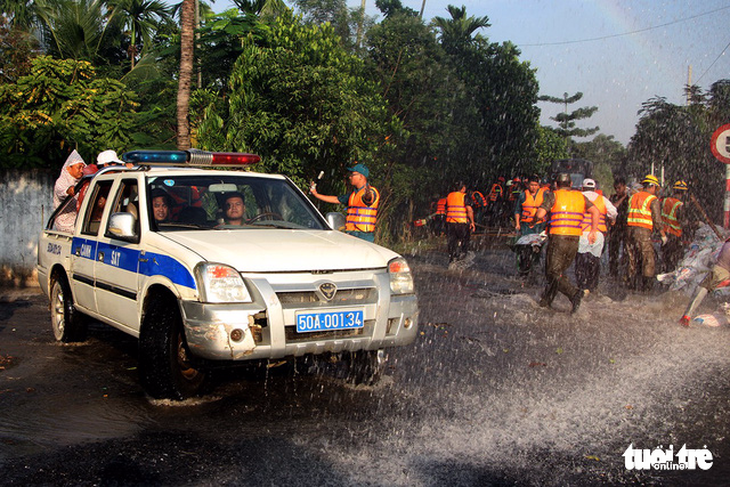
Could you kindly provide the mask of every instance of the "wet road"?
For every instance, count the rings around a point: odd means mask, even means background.
[[[149,399],[141,390],[136,377],[136,341],[100,323],[93,325],[87,342],[64,346],[53,341],[45,298],[35,292],[9,293],[0,304],[0,478],[4,485],[397,485],[726,485],[730,474],[730,357],[730,328],[695,327],[687,330],[674,325],[688,299],[681,294],[625,295],[611,282],[602,282],[602,295],[591,298],[576,316],[567,315],[568,301],[558,297],[554,311],[537,308],[538,286],[523,287],[512,277],[512,253],[496,250],[478,252],[474,267],[462,272],[447,271],[445,254],[434,251],[411,257],[421,304],[421,336],[413,346],[392,352],[385,380],[375,387],[349,386],[332,373],[308,374],[287,365],[221,374],[209,397],[177,404]],[[710,470],[664,471],[627,470],[622,455],[631,443],[636,448],[708,448],[715,458]],[[718,305],[709,299],[706,308]]]

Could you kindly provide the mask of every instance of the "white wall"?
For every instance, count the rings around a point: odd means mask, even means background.
[[[37,284],[35,269],[37,258],[38,238],[52,211],[52,190],[57,174],[44,170],[1,170],[0,175],[0,286],[25,287]]]

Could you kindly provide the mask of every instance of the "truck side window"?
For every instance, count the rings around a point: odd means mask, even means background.
[[[135,231],[136,235],[139,235],[139,217],[138,184],[136,179],[124,179],[121,183],[118,191],[114,200],[110,215],[116,213],[129,213],[135,218]],[[106,236],[113,238],[113,235],[109,233],[107,228]]]
[[[83,221],[82,234],[89,235],[97,235],[109,194],[113,181],[102,181],[96,185],[89,205],[87,206]]]

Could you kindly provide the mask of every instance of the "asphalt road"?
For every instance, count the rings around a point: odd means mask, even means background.
[[[350,386],[331,373],[307,374],[286,365],[220,374],[212,392],[204,398],[178,403],[150,400],[136,382],[136,341],[104,325],[94,324],[87,342],[70,346],[53,342],[46,299],[35,290],[5,293],[0,305],[0,481],[5,485],[396,485],[726,485],[730,474],[729,372],[730,328],[680,327],[675,323],[688,298],[680,294],[633,295],[611,282],[602,282],[602,294],[587,301],[576,316],[568,316],[569,301],[559,297],[552,311],[537,307],[540,279],[523,288],[512,276],[513,256],[507,250],[480,250],[471,269],[448,272],[444,253],[431,251],[411,257],[421,306],[421,335],[414,345],[391,353],[386,378],[375,387]],[[631,444],[636,449],[710,450],[712,467],[669,471],[627,469],[623,455]],[[719,304],[708,298],[707,310]]]

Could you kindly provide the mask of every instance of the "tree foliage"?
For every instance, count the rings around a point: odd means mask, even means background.
[[[591,117],[599,108],[595,106],[579,108],[569,113],[568,110],[568,105],[575,103],[583,98],[583,93],[579,92],[569,97],[566,91],[562,98],[545,95],[539,97],[539,100],[564,105],[564,111],[550,119],[557,122],[558,126],[557,131],[563,136],[567,138],[574,137],[586,137],[594,134],[599,131],[599,127],[595,127],[587,129],[580,128],[576,126],[576,121],[583,120]]]
[[[398,127],[389,118],[375,84],[365,79],[363,62],[343,49],[333,28],[326,24],[320,27],[304,25],[290,13],[280,16],[266,33],[260,43],[249,39],[231,74],[227,106],[209,106],[204,120],[197,128],[197,139],[200,146],[227,150],[257,152],[263,157],[260,169],[287,174],[302,183],[324,170],[329,176],[324,188],[343,190],[340,177],[344,169],[353,159],[371,161],[377,171],[375,155],[384,138]]]
[[[124,84],[116,80],[96,77],[94,68],[88,61],[56,60],[46,56],[33,58],[30,73],[19,78],[17,82],[0,85],[0,156],[5,167],[54,167],[65,158],[71,148],[78,148],[82,154],[94,154],[105,149],[120,149],[128,147],[131,134],[138,129],[136,114],[137,105],[134,94],[126,89]]]

